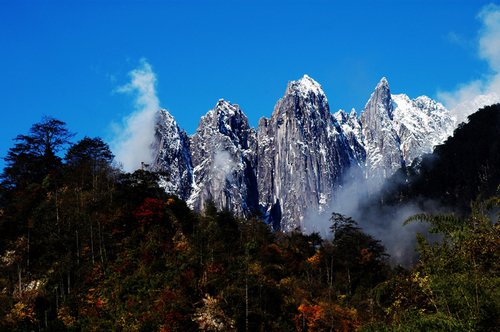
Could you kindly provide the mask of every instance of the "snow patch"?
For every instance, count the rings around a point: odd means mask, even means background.
[[[289,90],[296,93],[300,96],[305,99],[309,98],[311,94],[319,97],[320,96],[327,102],[326,96],[320,84],[309,76],[306,73],[302,78],[296,81],[291,81],[289,84]]]

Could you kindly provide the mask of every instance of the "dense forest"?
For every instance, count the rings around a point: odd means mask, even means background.
[[[427,223],[430,232],[438,234],[440,240],[432,242],[417,233],[419,262],[409,268],[391,266],[383,244],[363,231],[351,217],[335,213],[323,216],[331,222],[331,238],[325,240],[315,233],[306,236],[298,230],[290,233],[275,232],[258,218],[240,219],[226,211],[217,211],[212,204],[199,214],[190,210],[184,201],[166,194],[158,185],[158,175],[144,170],[126,174],[113,165],[113,153],[100,138],[86,137],[75,143],[69,143],[74,136],[62,121],[48,117],[33,125],[28,134],[17,136],[5,159],[6,166],[1,176],[0,201],[0,331],[355,331],[495,331],[500,325],[500,177],[500,104],[480,110],[459,127],[451,138],[418,164],[401,172],[385,190],[378,204],[391,204],[423,197],[438,198],[457,212],[448,214],[422,214],[411,217],[405,223]]]

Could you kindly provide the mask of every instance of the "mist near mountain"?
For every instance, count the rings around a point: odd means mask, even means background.
[[[381,240],[391,257],[391,262],[411,266],[416,258],[415,248],[416,244],[415,233],[422,233],[431,241],[438,239],[433,235],[428,233],[426,224],[413,223],[403,226],[404,221],[411,216],[421,213],[433,214],[452,213],[457,217],[467,216],[476,200],[481,200],[495,195],[500,188],[500,139],[498,135],[500,131],[500,103],[482,109],[470,115],[467,122],[460,125],[444,143],[436,146],[432,154],[424,154],[410,165],[401,169],[382,183],[362,177],[358,170],[354,170],[335,197],[329,209],[320,215],[314,211],[305,219],[306,232],[319,232],[324,238],[331,238],[329,217],[333,212],[352,217],[364,231]]]
[[[188,205],[196,211],[202,211],[209,201],[219,210],[228,210],[240,216],[258,216],[274,228],[287,232],[298,229],[308,232],[316,229],[325,234],[324,221],[311,217],[319,212],[328,225],[328,214],[335,210],[356,217],[356,207],[377,193],[386,179],[424,153],[430,152],[452,132],[456,123],[454,118],[443,105],[425,96],[412,99],[403,94],[392,95],[387,78],[381,78],[359,117],[354,110],[349,114],[341,110],[332,115],[327,98],[318,82],[306,75],[298,80],[289,82],[282,98],[278,101],[270,118],[261,118],[257,129],[250,128],[247,118],[238,105],[221,100],[202,118],[195,134],[188,138],[164,109],[156,128],[172,128],[157,130],[153,147],[154,160],[150,169],[170,173],[171,177],[162,179],[161,184],[167,192],[187,198]],[[401,220],[418,211],[410,205],[391,218]],[[367,221],[363,227],[381,228],[380,215],[375,221]],[[383,237],[391,231],[378,236]]]
[[[211,203],[219,210],[227,210],[241,217],[258,216],[276,230],[288,232],[298,229],[306,233],[317,232],[325,238],[329,238],[330,216],[333,212],[352,217],[364,231],[381,240],[395,263],[410,265],[415,257],[415,232],[426,232],[425,226],[418,224],[403,226],[403,222],[410,216],[423,212],[446,212],[446,205],[432,198],[406,201],[390,205],[377,204],[381,192],[406,181],[404,175],[398,182],[396,173],[418,163],[425,154],[432,152],[434,147],[444,142],[458,124],[454,114],[438,102],[424,96],[413,99],[404,94],[392,94],[388,80],[382,77],[359,116],[353,109],[349,114],[342,110],[332,114],[327,98],[318,82],[306,75],[298,80],[289,82],[282,98],[278,101],[270,118],[261,118],[256,129],[250,127],[246,116],[238,105],[221,99],[201,120],[195,134],[188,136],[167,110],[151,112],[156,105],[154,86],[155,79],[150,67],[145,62],[144,70],[131,73],[134,80],[122,90],[139,92],[137,104],[142,107],[135,119],[129,119],[126,132],[131,135],[121,143],[134,141],[134,137],[144,135],[143,139],[127,146],[127,151],[148,151],[151,155],[135,154],[135,166],[144,160],[150,160],[148,169],[160,173],[160,184],[168,194],[174,194],[187,201],[189,207],[202,212]]]
[[[154,140],[154,130],[160,108],[160,102],[156,93],[156,76],[152,69],[151,65],[144,59],[142,59],[139,67],[129,72],[130,82],[116,89],[116,92],[120,93],[131,94],[134,98],[135,111],[123,118],[122,123],[114,124],[113,129],[115,133],[115,137],[111,144],[117,159],[125,171],[131,172],[141,167],[141,163],[149,164],[152,160],[152,152],[151,145]]]

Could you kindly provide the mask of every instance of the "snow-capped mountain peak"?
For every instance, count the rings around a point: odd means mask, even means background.
[[[192,171],[192,166],[191,157],[189,149],[189,139],[185,131],[180,129],[172,115],[166,109],[161,109],[157,116],[155,128],[155,139],[151,146],[153,153],[153,160],[148,169],[159,172],[161,174],[165,173],[168,176],[161,176],[160,183],[167,193],[175,194],[183,199],[187,199],[191,191]]]
[[[309,76],[306,73],[303,77],[298,80],[289,82],[286,93],[284,94],[296,94],[304,98],[309,98],[311,94],[317,97],[322,96],[326,102],[327,101],[326,96],[320,84]]]
[[[355,117],[353,118],[357,117],[357,113],[355,109],[356,108],[352,108],[349,114],[349,115],[351,118]]]
[[[207,202],[212,201],[218,209],[227,209],[238,215],[250,215],[258,210],[274,228],[290,231],[302,225],[302,221],[311,213],[327,211],[328,206],[334,206],[338,189],[352,179],[354,174],[363,174],[372,183],[381,182],[401,167],[410,163],[424,153],[431,152],[434,145],[442,143],[454,129],[456,121],[443,105],[424,95],[414,99],[402,94],[391,95],[388,79],[383,77],[378,83],[360,115],[353,109],[349,113],[343,110],[331,115],[328,102],[320,84],[307,75],[288,83],[283,97],[279,99],[270,118],[261,118],[256,131],[249,126],[248,120],[239,106],[223,99],[219,99],[213,109],[207,112],[201,119],[195,134],[189,137],[180,129],[172,116],[165,110],[159,111],[153,147],[154,161],[150,169],[168,174],[159,183],[168,191],[185,199],[190,207],[198,211],[203,210]]]
[[[430,153],[435,145],[441,144],[452,132],[456,124],[456,120],[443,105],[426,96],[420,96],[414,99],[410,99],[407,95],[403,94],[392,95],[394,114],[394,127],[397,132],[400,139],[400,147],[405,164],[410,164],[414,159],[420,156],[424,153]]]
[[[391,93],[388,81],[386,77],[382,77],[382,79],[380,80],[365,106],[363,113],[370,121],[374,121],[376,118],[392,120],[393,115],[393,111],[391,99]]]
[[[426,96],[421,96],[415,99],[411,99],[405,94],[392,95],[386,78],[382,78],[377,85],[360,117],[362,126],[362,136],[363,144],[366,150],[366,176],[381,181],[392,174],[402,166],[410,164],[416,158],[425,153],[431,152],[434,146],[443,142],[451,133],[455,125],[455,121],[448,110],[441,104]]]
[[[223,113],[228,115],[226,116],[232,116],[236,113],[241,111],[238,105],[237,104],[233,104],[229,101],[227,101],[221,98],[222,99],[219,99],[214,109],[217,113]]]
[[[272,222],[283,230],[290,231],[298,227],[309,210],[324,210],[333,195],[334,189],[339,186],[341,177],[355,162],[355,158],[341,129],[335,118],[331,115],[326,97],[320,85],[307,75],[300,79],[289,83],[284,95],[276,104],[271,118],[260,120],[257,132],[257,177],[259,192],[259,201],[264,213]]]
[[[218,209],[228,209],[241,216],[255,209],[256,199],[256,193],[255,176],[251,176],[254,160],[253,155],[255,131],[249,127],[247,118],[237,105],[221,99],[217,103],[214,108],[201,118],[197,131],[191,138],[191,153],[194,167],[193,172],[193,190],[187,204],[197,210],[203,210],[208,201],[212,201]]]
[[[376,89],[385,88],[389,89],[389,83],[386,77],[382,77],[377,85]]]

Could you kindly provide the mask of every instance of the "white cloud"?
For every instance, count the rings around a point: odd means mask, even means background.
[[[491,4],[483,8],[483,9],[478,16],[483,22],[484,26],[481,32],[481,37],[479,43],[479,48],[480,56],[488,62],[490,66],[496,73],[500,72],[500,6]]]
[[[135,111],[127,116],[122,120],[122,124],[117,126],[115,133],[115,138],[112,143],[113,149],[117,160],[122,164],[125,171],[131,172],[141,167],[141,162],[150,163],[152,159],[151,145],[154,138],[154,129],[156,117],[160,108],[159,100],[156,94],[156,76],[152,69],[151,65],[145,60],[141,59],[139,67],[131,71],[129,75],[131,79],[129,83],[118,88],[116,92],[131,94],[135,95]]]
[[[500,102],[500,6],[492,4],[484,7],[479,14],[478,18],[482,23],[482,28],[479,33],[479,37],[478,50],[479,56],[487,62],[490,68],[491,72],[476,80],[460,85],[456,91],[438,93],[438,97],[455,115],[459,122],[466,120],[467,116],[484,106]]]

